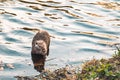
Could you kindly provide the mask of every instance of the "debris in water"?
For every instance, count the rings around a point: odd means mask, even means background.
[[[6,66],[11,69],[12,69],[16,68],[12,65],[14,64],[8,63],[7,62]]]
[[[2,60],[0,60],[0,71],[3,71],[4,69],[4,64]]]

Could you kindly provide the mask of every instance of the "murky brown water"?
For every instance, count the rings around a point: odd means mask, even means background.
[[[0,0],[0,60],[3,62],[4,66],[4,70],[0,70],[0,79],[5,80],[13,80],[13,76],[20,75],[33,75],[40,74],[35,70],[34,70],[32,62],[30,52],[31,54],[31,45],[32,39],[36,32],[40,29],[41,29],[45,30],[49,32],[51,36],[50,55],[48,56],[45,68],[50,69],[48,68],[53,69],[62,67],[66,65],[77,65],[81,63],[83,62],[81,61],[87,60],[93,58],[93,57],[98,59],[111,57],[114,52],[115,52],[115,48],[114,45],[120,44],[120,1],[118,0],[86,0],[88,1],[82,0]],[[9,64],[9,66],[5,65]],[[11,66],[13,66],[12,70]]]

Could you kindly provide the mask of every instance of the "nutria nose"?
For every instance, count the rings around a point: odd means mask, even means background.
[[[39,44],[35,44],[35,48],[39,49],[41,48],[37,45]]]
[[[36,41],[35,45],[39,45],[38,41],[37,43]]]

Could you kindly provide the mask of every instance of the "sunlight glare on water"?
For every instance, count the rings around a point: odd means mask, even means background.
[[[13,80],[13,77],[19,75],[33,75],[40,74],[35,70],[34,70],[31,58],[31,44],[33,36],[34,36],[39,29],[45,30],[50,33],[51,37],[50,51],[50,55],[47,58],[46,66],[44,66],[48,69],[54,69],[58,68],[63,67],[66,65],[78,65],[82,63],[83,61],[92,59],[93,58],[99,59],[104,58],[108,58],[112,56],[115,52],[115,45],[119,45],[120,43],[120,1],[118,0],[0,0],[0,61],[2,61],[5,65],[8,63],[12,64],[14,67],[14,69],[11,69],[5,66],[4,70],[0,71],[0,78],[3,79],[8,80],[12,79]]]

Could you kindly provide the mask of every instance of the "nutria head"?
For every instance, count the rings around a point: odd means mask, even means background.
[[[46,43],[42,40],[37,40],[34,42],[33,49],[33,53],[36,54],[46,55],[47,53],[47,48]]]

